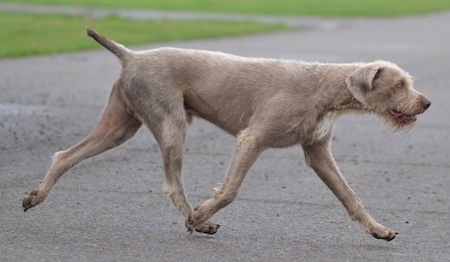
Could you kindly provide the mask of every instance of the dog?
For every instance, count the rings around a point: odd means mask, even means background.
[[[189,232],[197,231],[208,234],[215,234],[220,226],[208,220],[217,212],[231,203],[236,197],[247,172],[259,155],[266,149],[302,145],[306,162],[332,191],[345,207],[351,219],[360,222],[367,233],[376,238],[391,241],[398,233],[378,223],[368,213],[360,200],[346,182],[332,157],[331,148],[332,129],[338,116],[347,113],[370,113],[378,115],[394,130],[409,130],[416,120],[416,115],[423,113],[431,104],[428,98],[414,89],[412,77],[395,64],[384,61],[364,63],[333,64],[259,58],[246,58],[218,52],[172,48],[163,48],[137,52],[104,37],[92,29],[87,29],[87,34],[119,58],[122,65],[122,73],[113,86],[109,100],[97,127],[84,139],[67,150],[56,153],[52,164],[39,186],[24,197],[22,204],[25,211],[37,205],[47,198],[52,187],[65,172],[84,159],[94,156],[121,144],[133,136],[143,124],[148,127],[158,142],[163,158],[165,176],[163,190],[185,218],[185,224]],[[193,210],[185,195],[181,173],[186,129],[194,117],[200,117],[214,124],[237,138],[237,147],[225,181],[214,193],[212,197]]]

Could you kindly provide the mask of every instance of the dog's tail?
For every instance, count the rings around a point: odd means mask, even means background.
[[[132,51],[128,49],[124,46],[101,35],[94,30],[90,28],[87,28],[87,34],[100,44],[118,57],[122,63],[123,64],[125,64],[132,54]]]

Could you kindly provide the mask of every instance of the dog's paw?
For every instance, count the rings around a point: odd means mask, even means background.
[[[40,203],[41,201],[38,200],[38,190],[36,189],[32,191],[27,195],[25,195],[22,201],[22,206],[24,210],[24,212]]]
[[[215,234],[218,230],[220,226],[220,225],[213,223],[210,221],[205,221],[207,218],[200,213],[197,207],[194,211],[194,212],[190,213],[188,217],[185,222],[185,225],[190,233],[194,232],[195,231],[202,233],[209,234]]]
[[[195,231],[200,233],[209,234],[211,235],[216,233],[220,227],[221,226],[210,221],[207,221],[203,223],[196,227],[195,227],[186,220],[186,226],[189,232],[191,233]]]
[[[372,229],[367,233],[378,239],[382,239],[388,241],[390,241],[394,239],[398,233],[398,232],[392,230],[384,227],[382,228],[376,228]]]
[[[212,223],[211,221],[207,221],[203,223],[195,229],[198,232],[208,234],[215,234],[218,230],[220,227],[220,225]]]

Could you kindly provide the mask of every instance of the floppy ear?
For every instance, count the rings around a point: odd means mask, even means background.
[[[369,65],[371,66],[365,66],[354,71],[345,81],[347,86],[351,93],[355,98],[357,100],[366,106],[367,101],[366,100],[366,94],[372,90],[373,86],[373,82],[378,76],[382,69],[378,66]]]

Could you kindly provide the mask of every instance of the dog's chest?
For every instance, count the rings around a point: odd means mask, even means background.
[[[315,130],[313,131],[312,138],[312,143],[319,141],[328,135],[329,135],[332,130],[335,123],[336,118],[337,114],[336,112],[328,112],[318,123]]]

